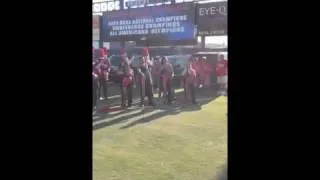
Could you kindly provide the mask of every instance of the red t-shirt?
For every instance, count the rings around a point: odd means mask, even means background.
[[[96,71],[98,74],[100,78],[106,78],[107,80],[108,76],[108,65],[105,64],[105,63],[101,63],[96,66]]]
[[[191,65],[187,70],[186,78],[186,82],[187,84],[191,84],[196,85],[197,83],[196,72],[192,67]]]
[[[213,72],[213,68],[212,67],[209,63],[205,62],[203,64],[203,70],[205,75],[209,75]]]
[[[228,64],[227,60],[221,60],[217,62],[216,72],[217,76],[223,76],[227,75]]]
[[[201,72],[201,63],[199,62],[194,62],[193,64],[192,62],[192,67],[196,72],[198,74],[202,73]]]

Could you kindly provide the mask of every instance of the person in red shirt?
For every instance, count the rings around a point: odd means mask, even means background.
[[[153,87],[152,76],[150,70],[153,64],[150,59],[148,48],[144,48],[142,54],[142,56],[140,60],[140,64],[138,65],[137,72],[138,76],[140,80],[139,87],[140,85],[140,107],[144,108],[145,96],[149,97],[148,98],[148,102],[149,101],[148,105],[153,106],[155,106],[153,94]]]
[[[199,57],[198,63],[197,61],[199,67],[198,68],[197,74],[199,75],[199,88],[202,88],[205,84],[204,85],[205,78],[205,74],[206,76],[204,66],[204,62],[206,59],[206,57],[201,57],[200,59]]]
[[[192,66],[195,71],[196,71],[197,79],[197,85],[198,87],[202,87],[201,80],[201,74],[202,76],[201,68],[202,70],[201,65],[201,63],[199,59],[197,58],[196,57],[193,61]]]
[[[101,48],[99,51],[99,56],[100,54],[99,61],[99,62],[96,67],[96,71],[94,71],[98,74],[99,84],[99,95],[101,100],[105,99],[106,100],[108,98],[107,93],[107,86],[108,76],[110,68],[110,64],[106,63],[105,58],[106,58],[105,51],[105,50]],[[101,89],[102,89],[103,95],[105,97],[101,97],[100,94]]]
[[[153,78],[153,81],[154,89],[157,90],[160,88],[160,73],[161,63],[159,59],[160,58],[155,58],[154,63],[152,67],[151,73]]]
[[[228,69],[228,62],[229,61],[225,60],[224,55],[220,55],[220,56],[217,63],[216,68],[217,81],[219,88],[218,93],[222,94],[222,93],[226,92],[227,88],[227,83],[228,77],[227,79]]]
[[[106,74],[106,79],[108,82],[109,78],[109,73],[111,68],[111,64],[110,60],[108,56],[108,49],[104,47],[103,49],[104,51],[104,65],[105,63],[107,67]]]
[[[124,108],[127,106],[127,107],[131,107],[132,105],[132,90],[133,78],[134,74],[133,70],[130,65],[130,62],[128,58],[125,54],[126,53],[122,53],[121,56],[121,60],[117,74],[121,80],[120,83],[121,102],[121,107]],[[128,104],[126,106],[126,102],[127,100]]]
[[[167,57],[163,57],[161,61],[161,70],[160,70],[163,89],[164,90],[163,95],[164,93],[164,97],[167,97],[167,104],[171,105],[174,98],[174,91],[172,87],[172,79],[174,75],[172,64],[168,62],[168,61]]]
[[[193,104],[196,104],[196,94],[195,90],[197,85],[197,79],[196,72],[192,65],[192,59],[190,59],[187,63],[187,65],[184,74],[185,81],[184,85],[185,97],[186,100],[190,99],[189,96],[190,95],[191,95],[191,99]]]
[[[94,109],[97,105],[98,99],[96,98],[98,98],[97,94],[98,84],[98,76],[94,71],[93,69],[92,74],[92,81],[93,85],[92,83],[93,87],[92,85],[93,90],[92,93],[93,97],[92,102],[93,103],[92,106],[92,110],[94,110]]]
[[[211,75],[213,71],[212,65],[209,63],[206,57],[204,57],[202,58],[202,62],[203,78],[203,82],[205,87],[210,87],[211,83]]]

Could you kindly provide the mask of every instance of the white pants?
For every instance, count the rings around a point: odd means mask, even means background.
[[[226,75],[224,76],[218,76],[217,79],[217,83],[220,84],[225,84],[225,88],[227,89],[227,87],[228,81],[227,83],[228,79],[228,76]]]
[[[217,79],[217,83],[221,84],[226,83],[227,83],[228,78],[227,75],[225,76],[218,76]]]

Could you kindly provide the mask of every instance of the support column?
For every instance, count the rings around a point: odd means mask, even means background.
[[[121,39],[120,43],[120,47],[121,49],[125,48],[125,40]],[[124,9],[125,3],[124,5],[124,0],[120,0],[120,10],[124,10]]]
[[[124,8],[124,0],[120,0],[120,10],[123,10]]]
[[[205,36],[201,36],[201,48],[205,48]]]
[[[103,43],[104,41],[103,36],[104,38],[102,27],[103,20],[102,16],[99,16],[99,26],[100,24],[99,31],[99,46],[98,44],[99,48],[103,48]]]

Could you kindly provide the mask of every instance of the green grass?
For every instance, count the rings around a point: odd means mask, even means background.
[[[227,164],[227,119],[226,115],[227,105],[227,101],[225,97],[220,97],[202,107],[200,111],[187,111],[176,114],[170,114],[146,123],[140,123],[128,128],[120,129],[124,126],[142,117],[147,118],[153,114],[161,113],[162,110],[154,110],[118,123],[113,125],[98,129],[93,132],[93,179],[96,180],[215,180],[219,174]],[[105,121],[112,121],[124,115],[119,114],[115,117],[111,117],[93,124],[102,123]],[[132,110],[131,114],[136,113]]]

